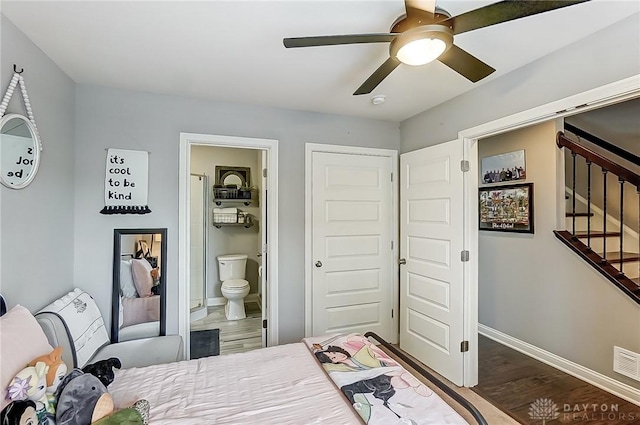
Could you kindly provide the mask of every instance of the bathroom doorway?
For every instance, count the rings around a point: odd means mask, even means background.
[[[269,254],[276,244],[277,228],[267,218],[275,212],[277,188],[275,176],[268,176],[276,157],[277,141],[269,141],[201,135],[181,134],[181,159],[180,276],[186,279],[180,279],[180,333],[185,341],[185,354],[191,358],[245,351],[277,344],[277,329],[272,328],[277,319],[275,307],[277,302],[275,256]],[[187,198],[182,182],[184,172],[188,172],[191,182]],[[234,259],[234,266],[230,267],[229,258]]]

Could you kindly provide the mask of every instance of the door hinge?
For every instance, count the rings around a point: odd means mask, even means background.
[[[266,179],[267,175],[267,169],[263,169],[262,171],[263,177],[265,177]]]
[[[393,182],[393,173],[391,173],[391,182]]]
[[[470,254],[468,250],[465,250],[461,251],[461,261],[464,262],[468,262],[470,257]]]
[[[392,309],[391,312],[391,318],[394,318],[394,309]]]
[[[460,345],[460,351],[463,352],[468,352],[469,350],[469,341],[465,341],[467,340],[463,341],[462,341]]]
[[[461,170],[461,171],[466,172],[468,172],[470,169],[470,164],[468,160],[461,160],[460,164]]]
[[[393,251],[394,245],[394,243],[392,239],[391,244],[391,248]]]
[[[263,319],[262,324],[262,328],[265,329],[267,328],[267,319]]]

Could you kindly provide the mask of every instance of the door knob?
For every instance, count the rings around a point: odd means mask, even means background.
[[[262,253],[260,252],[259,252],[256,254],[258,258],[262,257]]]
[[[315,266],[319,268],[322,267],[322,262],[320,261],[316,261]]]
[[[404,258],[400,258],[398,261],[399,265],[405,265],[406,263],[406,259]]]

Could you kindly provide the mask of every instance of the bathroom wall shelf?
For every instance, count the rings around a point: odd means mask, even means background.
[[[216,205],[221,206],[219,205],[230,203],[228,204],[235,203],[233,204],[241,203],[245,205],[245,206],[249,206],[255,202],[255,199],[250,199],[230,198],[214,198],[213,201]]]
[[[255,224],[252,220],[251,222],[245,223],[215,223],[214,221],[213,225],[217,228],[226,227],[242,227],[249,228],[253,226]]]
[[[248,206],[255,202],[256,194],[255,189],[240,188],[234,187],[213,187],[213,202],[217,205],[221,205],[224,203],[241,203]]]

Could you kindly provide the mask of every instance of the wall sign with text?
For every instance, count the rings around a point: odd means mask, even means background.
[[[151,212],[148,206],[148,161],[149,153],[145,151],[138,151],[109,148],[107,152],[104,190],[105,206],[99,213],[106,214],[146,214]]]

